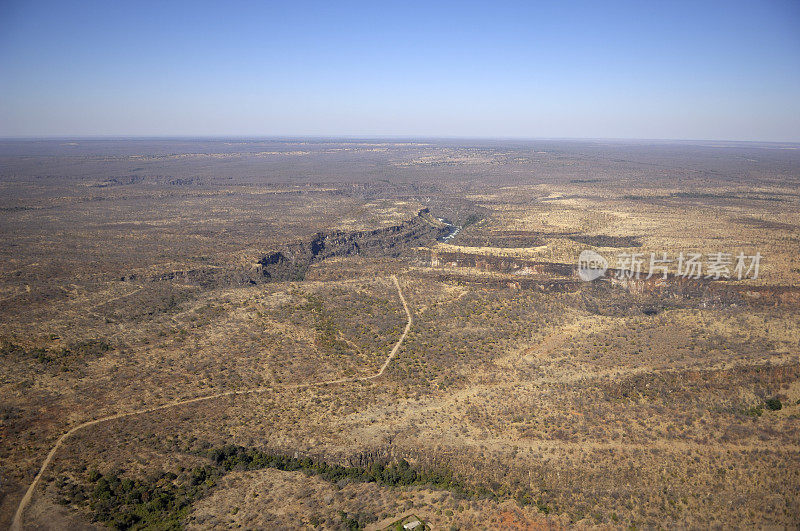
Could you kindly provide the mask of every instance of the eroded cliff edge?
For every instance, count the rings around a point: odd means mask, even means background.
[[[367,257],[398,257],[411,254],[417,247],[431,244],[450,231],[448,226],[434,218],[428,208],[423,208],[412,218],[396,225],[369,231],[343,231],[319,232],[309,241],[290,244],[283,249],[273,251],[265,255],[256,263],[253,273],[261,279],[275,281],[302,280],[311,264],[333,257],[360,255]]]

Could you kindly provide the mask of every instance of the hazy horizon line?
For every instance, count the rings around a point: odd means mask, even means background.
[[[800,139],[792,140],[776,140],[704,138],[654,138],[632,137],[575,137],[521,136],[431,135],[349,135],[345,134],[329,135],[294,134],[280,135],[248,134],[221,134],[217,135],[177,134],[175,135],[40,135],[18,136],[0,136],[0,141],[98,141],[107,140],[111,141],[136,140],[227,140],[232,139],[243,140],[363,140],[454,141],[516,141],[520,142],[545,141],[603,142],[664,143],[704,143],[715,142],[745,144],[785,144],[800,145]]]

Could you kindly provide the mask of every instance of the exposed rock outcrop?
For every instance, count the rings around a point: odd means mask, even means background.
[[[449,232],[448,226],[432,216],[428,209],[424,208],[411,218],[399,224],[373,230],[318,232],[310,240],[292,243],[263,255],[250,267],[236,267],[204,266],[190,269],[157,273],[133,273],[120,277],[121,281],[173,281],[208,287],[223,285],[246,285],[269,281],[291,281],[302,280],[311,265],[332,257],[359,255],[367,257],[399,257],[405,255],[410,256],[415,248],[433,243],[440,237]]]
[[[448,232],[447,226],[434,218],[427,208],[421,210],[411,219],[393,226],[367,231],[338,231],[317,233],[310,241],[287,245],[284,249],[271,252],[263,256],[255,265],[254,272],[256,276],[269,280],[301,280],[311,265],[331,257],[358,255],[369,257],[397,257],[410,253],[419,246],[435,242],[437,238]]]
[[[621,289],[635,296],[657,298],[661,300],[680,299],[696,301],[704,307],[738,305],[765,306],[800,306],[800,288],[796,286],[775,285],[769,286],[754,286],[723,279],[689,278],[669,274],[666,279],[657,274],[648,279],[645,272],[638,278],[629,278],[616,269],[609,268],[604,275],[590,284],[600,284]],[[438,270],[440,278],[459,278],[461,282],[467,277],[457,274],[459,270],[476,270],[486,273],[500,273],[501,277],[474,276],[469,282],[488,286],[509,287],[519,289],[537,289],[551,291],[575,290],[590,287],[578,278],[577,264],[538,261],[529,259],[472,252],[419,248],[416,252],[416,262]]]

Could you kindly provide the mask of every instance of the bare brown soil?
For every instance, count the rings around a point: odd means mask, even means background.
[[[370,483],[337,483],[273,469],[232,471],[187,513],[186,526],[341,527],[340,510],[370,524],[413,511],[438,527],[795,527],[800,523],[798,421],[800,417],[800,256],[800,160],[796,151],[769,145],[423,142],[264,142],[91,141],[78,145],[0,142],[0,337],[3,372],[0,385],[0,526],[8,526],[27,491],[24,527],[93,526],[90,500],[66,500],[59,484],[86,484],[91,469],[141,481],[203,464],[185,449],[204,441],[216,447],[234,444],[358,467],[404,459],[421,470],[441,468],[484,494],[472,497],[422,485],[395,487]],[[657,282],[582,282],[574,276],[577,255],[588,247],[613,260],[620,252],[761,252],[761,277],[745,281]],[[277,252],[295,276],[263,272]],[[437,241],[447,223],[463,227],[451,241]]]

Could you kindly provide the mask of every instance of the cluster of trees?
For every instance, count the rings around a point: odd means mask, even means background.
[[[272,468],[285,471],[298,471],[317,476],[327,481],[337,483],[341,481],[362,482],[371,482],[387,486],[419,486],[433,489],[450,491],[456,496],[466,498],[515,499],[520,506],[533,505],[546,514],[552,509],[544,502],[525,489],[513,489],[499,485],[493,490],[480,485],[476,486],[470,485],[455,477],[452,470],[446,467],[432,468],[415,467],[403,458],[391,461],[375,461],[368,467],[348,467],[306,457],[292,457],[280,454],[274,454],[235,445],[228,445],[223,447],[209,450],[207,455],[211,458],[212,462],[227,471]]]
[[[285,471],[299,471],[333,483],[346,482],[372,482],[389,487],[418,486],[447,491],[464,498],[513,498],[521,505],[535,505],[544,513],[550,512],[549,508],[525,490],[513,494],[507,489],[493,491],[481,486],[470,486],[455,477],[449,468],[422,468],[414,466],[404,459],[373,462],[369,467],[348,467],[306,457],[295,457],[234,445],[228,445],[199,452],[210,459],[210,464],[174,473],[168,472],[152,475],[142,479],[123,478],[114,473],[104,474],[96,470],[90,470],[85,483],[76,483],[63,478],[57,482],[62,504],[87,504],[94,520],[117,529],[181,529],[193,502],[209,494],[220,478],[231,470],[252,470],[270,468]],[[342,515],[342,527],[355,529],[363,526],[365,520],[362,515]]]
[[[745,414],[749,416],[758,417],[762,415],[764,407],[765,407],[771,411],[777,411],[782,409],[783,405],[780,399],[777,396],[766,399],[763,406],[759,404],[746,409]]]
[[[41,347],[28,349],[13,342],[4,342],[0,347],[0,355],[5,358],[11,358],[15,360],[19,360],[27,358],[34,358],[41,363],[45,363],[49,358],[47,349]]]
[[[56,363],[65,364],[72,361],[83,360],[100,357],[113,348],[102,339],[89,339],[72,343],[65,347],[59,348],[50,348],[38,347],[29,349],[12,342],[4,341],[0,347],[0,356],[18,359],[32,358],[43,364],[49,365]]]
[[[94,521],[103,523],[115,529],[158,529],[162,530],[181,529],[185,518],[193,502],[207,494],[215,485],[221,471],[211,466],[205,466],[182,472],[180,476],[173,473],[167,472],[142,479],[122,478],[113,473],[103,474],[96,470],[89,471],[88,484],[80,485],[63,480],[57,485],[62,496],[62,504],[73,504],[87,501]]]
[[[773,397],[766,400],[765,403],[766,407],[770,410],[775,411],[782,409],[782,403],[778,397]]]
[[[319,460],[316,461],[308,457],[297,458],[279,454],[273,454],[234,445],[229,445],[224,447],[210,450],[208,454],[212,462],[226,470],[250,470],[266,468],[272,468],[285,471],[301,471],[310,475],[315,475],[331,482],[346,480],[358,482],[372,482],[388,486],[399,486],[422,485],[442,490],[448,490],[467,495],[474,492],[453,477],[453,473],[448,469],[440,469],[422,470],[412,466],[405,459],[389,462],[375,461],[370,467],[348,467]]]

